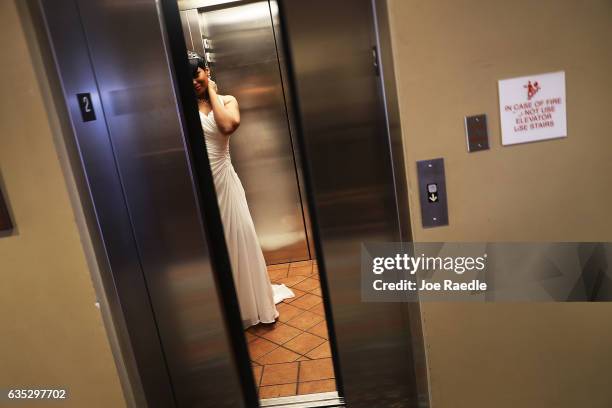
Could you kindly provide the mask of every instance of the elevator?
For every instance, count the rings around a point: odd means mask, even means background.
[[[379,406],[426,407],[427,395],[418,304],[361,303],[359,274],[361,242],[410,240],[401,149],[390,46],[386,38],[386,2],[364,0],[264,1],[84,0],[28,0],[33,15],[38,15],[40,43],[49,48],[48,70],[57,81],[57,92],[64,105],[72,165],[80,177],[79,186],[106,291],[98,296],[109,305],[121,347],[116,353],[125,365],[124,387],[134,394],[137,407],[252,407],[273,405],[257,397],[208,160],[185,52],[188,46],[209,56],[221,92],[239,97],[247,126],[241,127],[231,148],[237,169],[247,188],[257,229],[268,263],[317,258],[339,398],[334,407],[344,402],[351,408]],[[82,104],[85,94],[96,119],[85,120]]]
[[[241,178],[267,264],[299,261],[314,258],[314,250],[301,169],[296,163],[297,143],[295,139],[295,126],[288,110],[287,76],[278,17],[277,1],[242,2],[179,2],[182,27],[187,47],[205,56],[212,69],[213,77],[223,93],[235,96],[240,102],[242,125],[232,137],[231,147],[232,161]],[[198,4],[204,7],[193,8]]]

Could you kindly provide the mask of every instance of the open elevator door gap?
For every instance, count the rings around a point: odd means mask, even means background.
[[[245,188],[248,202],[263,249],[266,254],[266,223],[280,230],[278,235],[288,240],[297,234],[289,230],[283,231],[292,216],[299,225],[303,255],[283,256],[279,250],[268,273],[273,285],[285,284],[295,292],[296,297],[287,299],[277,306],[281,315],[277,324],[266,326],[259,325],[249,328],[247,336],[255,382],[262,402],[271,403],[270,398],[282,397],[285,404],[289,397],[293,402],[308,401],[310,405],[318,398],[329,402],[329,392],[333,391],[335,404],[339,401],[329,338],[316,260],[309,260],[305,210],[294,216],[295,209],[306,209],[300,200],[306,193],[300,190],[301,169],[295,160],[297,147],[291,133],[295,127],[288,106],[287,70],[284,61],[276,2],[258,1],[238,4],[234,3],[204,8],[181,10],[182,32],[189,49],[203,51],[202,58],[209,64],[211,76],[215,81],[220,92],[236,97],[240,104],[241,126],[230,138],[231,160]],[[267,191],[258,204],[257,187]],[[265,210],[263,217],[257,218],[259,205]],[[314,368],[325,373],[313,373]],[[269,203],[287,203],[275,206]]]
[[[210,65],[212,77],[220,87],[220,92],[236,97],[240,105],[241,125],[232,136],[231,148],[232,162],[238,173],[245,191],[258,236],[267,264],[276,264],[313,259],[312,234],[307,210],[300,166],[295,159],[297,147],[290,110],[287,106],[283,73],[285,69],[282,48],[278,43],[278,8],[274,0],[241,2],[191,2],[187,4],[179,3],[183,34],[188,48],[202,55]]]

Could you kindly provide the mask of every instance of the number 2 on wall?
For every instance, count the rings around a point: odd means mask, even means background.
[[[91,101],[91,97],[90,93],[81,93],[77,94],[77,98],[79,105],[83,121],[84,122],[95,120],[96,118],[93,106]]]
[[[89,99],[87,96],[83,96],[82,100],[84,105],[84,110],[86,113],[90,113],[91,112]]]

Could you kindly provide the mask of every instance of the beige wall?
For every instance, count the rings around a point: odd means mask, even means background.
[[[550,0],[480,1],[390,0],[390,15],[404,140],[414,237],[418,241],[612,241],[612,121],[610,93],[612,89],[612,3],[608,0]],[[422,308],[430,372],[433,408],[524,407],[612,407],[612,323],[612,304],[441,304],[427,303]],[[497,79],[564,70],[566,74],[568,138],[502,148],[499,126]],[[447,179],[450,226],[423,230],[416,188],[416,160],[444,157]],[[487,113],[491,150],[468,154],[466,150],[463,119],[467,115]]]
[[[121,407],[125,405],[118,376],[99,310],[95,306],[95,293],[76,219],[78,215],[71,205],[69,192],[74,189],[73,180],[64,176],[60,162],[61,147],[55,144],[59,138],[54,133],[54,113],[45,101],[46,80],[40,66],[34,71],[33,61],[39,62],[40,55],[30,54],[22,24],[13,1],[3,0],[0,4],[0,15],[2,62],[0,68],[0,177],[3,191],[10,205],[16,229],[10,236],[0,236],[0,388],[15,387],[34,387],[67,388],[71,396],[61,407]]]

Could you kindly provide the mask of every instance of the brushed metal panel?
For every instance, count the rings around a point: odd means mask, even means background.
[[[388,17],[387,0],[373,0],[374,20],[376,27],[376,36],[381,79],[380,86],[384,104],[387,128],[392,159],[392,163],[396,196],[396,203],[399,217],[401,241],[410,241],[412,234],[410,220],[407,183],[405,173],[405,165],[397,91],[395,79],[395,74]]]
[[[115,322],[125,322],[125,332],[120,326],[117,330],[123,345],[124,357],[129,370],[130,359],[126,356],[132,351],[137,373],[131,371],[131,386],[135,390],[141,386],[147,406],[154,407],[174,406],[174,400],[160,342],[157,336],[157,329],[138,256],[136,244],[131,228],[129,214],[123,198],[123,191],[115,165],[115,160],[105,122],[95,77],[88,54],[88,48],[81,25],[79,13],[74,0],[38,1],[45,25],[71,123],[89,193],[95,208],[96,221],[93,226],[98,228],[103,240],[104,248],[96,247],[96,253],[102,273],[112,268],[112,276],[103,275],[110,308]],[[91,92],[93,105],[99,112],[98,121],[82,122],[80,110],[75,95],[84,91]]]
[[[190,49],[197,52],[201,55],[205,55],[205,49],[203,41],[202,36],[199,19],[199,15],[197,10],[194,9],[181,12],[181,18],[183,18],[183,14],[184,12],[184,17],[187,21],[187,24],[189,28],[191,40],[191,45]]]
[[[213,41],[216,61],[213,67],[213,74],[221,93],[234,95],[238,100],[241,112],[241,126],[232,136],[230,144],[233,164],[242,181],[261,246],[268,264],[309,259],[309,253],[288,121],[269,5],[267,1],[262,1],[200,13],[202,32]]]
[[[104,111],[110,140],[105,146],[112,149],[116,166],[112,162],[100,163],[99,172],[118,172],[142,271],[151,302],[175,400],[177,406],[205,406],[212,403],[221,407],[243,406],[243,400],[238,373],[233,361],[212,273],[211,263],[190,171],[170,68],[168,64],[156,1],[100,1],[82,0],[78,5],[99,90],[99,99]],[[130,31],[116,29],[117,27],[130,27]]]
[[[400,232],[399,241],[406,242],[412,241],[412,235],[408,188],[407,184],[404,151],[395,73],[391,34],[389,23],[388,0],[372,0],[372,4],[375,23],[381,81],[381,90],[385,106],[385,114],[392,160],[393,173]],[[420,306],[419,302],[412,302],[402,305],[408,324],[409,335],[412,347],[412,357],[414,364],[417,399],[417,404],[419,408],[429,407],[429,385]]]
[[[465,116],[465,125],[466,139],[468,152],[471,152],[489,149],[489,145],[487,123],[487,119],[486,114],[479,114],[481,115]]]
[[[185,10],[215,6],[229,3],[245,1],[243,0],[177,0],[179,10]]]
[[[422,228],[442,226],[448,225],[448,211],[444,163],[443,157],[437,159],[417,161],[417,170],[419,186],[419,199],[421,208]]]
[[[189,27],[189,24],[188,15],[186,11],[182,11],[180,12],[181,22],[181,26],[186,45],[188,49],[193,49],[193,44],[191,35]]]
[[[297,184],[300,196],[300,203],[302,210],[306,232],[306,237],[311,260],[315,258],[315,254],[314,239],[312,229],[312,224],[306,198],[307,192],[305,186],[303,171],[303,165],[299,148],[299,144],[296,138],[297,127],[296,128],[294,107],[292,103],[291,87],[289,83],[289,75],[287,71],[287,65],[280,19],[278,7],[278,2],[274,0],[270,0],[269,2],[275,38],[277,55],[280,69],[283,91],[285,98],[285,104],[290,132],[293,155],[297,176]]]
[[[350,407],[392,406],[397,407],[417,407],[417,393],[409,323],[404,304],[361,303],[360,294],[360,243],[370,241],[395,241],[400,239],[400,229],[389,142],[380,85],[371,51],[376,45],[371,2],[367,0],[308,1],[286,0],[279,3],[294,84],[293,93],[298,104],[298,117],[302,151],[306,168],[305,172],[318,254],[323,262],[320,266],[323,290],[328,299],[326,310],[329,316],[330,333],[335,340],[338,360],[336,366],[341,393]]]

